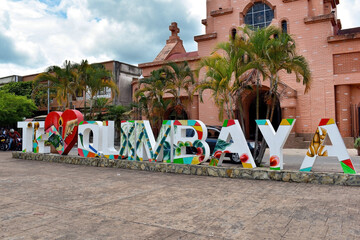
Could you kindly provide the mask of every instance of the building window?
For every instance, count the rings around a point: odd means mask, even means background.
[[[234,27],[231,31],[231,39],[234,40],[235,40],[237,32],[237,31]]]
[[[103,87],[98,93],[98,95],[106,95],[107,93],[107,87]]]
[[[76,90],[75,93],[76,93],[76,97],[83,97],[83,91],[81,90]]]
[[[252,26],[254,28],[263,28],[269,26],[271,22],[274,17],[274,11],[267,5],[261,2],[256,2],[249,10],[246,14],[245,17],[245,24]]]
[[[288,33],[288,28],[286,19],[285,21],[284,19],[281,23],[282,32],[284,33]]]

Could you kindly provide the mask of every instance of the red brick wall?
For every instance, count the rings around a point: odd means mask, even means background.
[[[360,72],[360,52],[352,52],[354,53],[336,54],[333,57],[334,73],[337,74],[351,73]]]
[[[350,85],[339,85],[341,86],[336,86],[336,122],[339,128],[343,137],[350,137],[351,135],[351,111],[350,107],[351,99],[351,89]]]
[[[218,42],[227,41],[229,37],[229,31],[240,26],[243,16],[251,3],[260,1],[265,2],[274,8],[274,18],[271,24],[275,26],[281,27],[281,20],[286,19],[288,23],[288,31],[296,41],[298,54],[302,55],[308,60],[312,74],[311,90],[305,95],[303,84],[295,82],[295,76],[284,73],[280,74],[280,80],[297,92],[297,97],[290,101],[295,102],[295,107],[289,107],[290,102],[286,99],[281,102],[283,118],[292,117],[298,119],[293,130],[300,134],[313,134],[321,118],[336,118],[339,123],[339,128],[344,137],[349,135],[352,127],[344,120],[349,118],[345,109],[349,108],[351,101],[360,101],[360,91],[358,87],[360,83],[360,66],[358,60],[360,61],[360,39],[348,39],[341,41],[328,41],[329,37],[333,35],[336,28],[331,21],[316,22],[312,21],[305,23],[305,18],[327,14],[334,10],[331,5],[323,0],[241,0],[207,0],[207,20],[206,33],[217,32],[217,38],[198,42],[198,52],[201,57],[209,56]],[[204,103],[198,103],[198,118],[207,124],[222,125],[218,118],[218,110],[213,101],[209,91],[203,93]],[[233,13],[212,17],[211,12],[221,8],[233,8]],[[143,69],[143,75],[147,76],[156,67]],[[198,79],[203,80],[203,71]],[[335,88],[340,92],[335,94]],[[350,95],[344,95],[346,91]],[[264,81],[264,85],[269,84]]]

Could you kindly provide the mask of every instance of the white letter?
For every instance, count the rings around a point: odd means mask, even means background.
[[[276,133],[270,121],[268,120],[255,120],[258,126],[270,149],[270,169],[274,170],[278,170],[283,169],[283,147],[291,131],[291,130],[295,123],[295,119],[283,119]]]

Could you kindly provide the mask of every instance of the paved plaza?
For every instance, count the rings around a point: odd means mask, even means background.
[[[159,173],[111,168],[101,168],[13,159],[10,152],[0,152],[0,239],[360,239],[360,187],[354,187],[237,179],[205,177]]]

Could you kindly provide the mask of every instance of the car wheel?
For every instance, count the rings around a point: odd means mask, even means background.
[[[239,155],[236,153],[232,153],[231,152],[230,157],[231,162],[236,163],[241,163]]]

